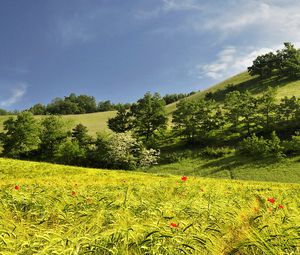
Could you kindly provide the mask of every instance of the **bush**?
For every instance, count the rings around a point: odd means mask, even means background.
[[[201,156],[209,158],[219,158],[229,154],[233,152],[233,149],[226,147],[215,148],[211,147],[205,147],[200,153]]]
[[[81,165],[84,161],[86,153],[84,149],[80,147],[78,142],[76,141],[72,141],[68,140],[60,144],[55,152],[55,161],[59,163],[71,165]]]
[[[283,147],[284,147],[285,154],[290,155],[296,155],[300,154],[300,132],[296,132],[295,136],[292,136],[292,137],[291,141],[286,141],[283,143]]]
[[[279,138],[274,131],[273,133],[272,131],[271,137],[270,139],[266,139],[263,137],[257,137],[254,133],[252,136],[245,139],[241,142],[238,149],[238,153],[245,155],[254,157],[259,158],[263,158],[272,156],[276,158],[282,158],[284,155],[284,148],[285,147],[281,146],[281,142]]]
[[[117,169],[134,169],[138,167],[144,167],[156,164],[159,156],[159,152],[155,150],[151,149],[146,149],[142,143],[136,139],[128,132],[124,133],[116,133],[108,135],[98,134],[96,142],[96,147],[93,156],[94,162],[96,162],[97,166],[102,167]]]

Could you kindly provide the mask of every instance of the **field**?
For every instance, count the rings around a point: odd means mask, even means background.
[[[108,127],[107,126],[107,120],[115,115],[116,111],[110,111],[106,112],[102,112],[85,114],[71,115],[66,115],[62,117],[67,120],[73,127],[77,124],[81,123],[85,125],[88,129],[90,134],[91,135],[95,136],[97,132],[102,131],[109,131]],[[3,127],[2,123],[9,117],[7,116],[0,116],[0,133],[3,129]],[[40,119],[44,117],[42,116],[36,116],[36,118]]]
[[[149,168],[151,169],[144,170],[149,173],[161,174],[162,173],[167,174],[186,175],[202,177],[218,178],[225,179],[242,180],[265,181],[273,182],[300,183],[300,157],[287,158],[275,163],[273,158],[267,159],[256,160],[250,157],[243,157],[232,154],[221,158],[211,159],[198,157],[186,158],[182,159],[177,162],[168,164],[162,164]]]
[[[221,180],[187,176],[187,180],[180,176],[147,174],[135,172],[100,170],[4,159],[0,159],[0,254],[163,254],[277,254],[300,254],[300,230],[299,197],[300,185],[243,181]]]

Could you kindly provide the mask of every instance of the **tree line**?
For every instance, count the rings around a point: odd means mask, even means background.
[[[40,121],[35,118],[31,112],[25,111],[17,115],[16,118],[11,117],[4,122],[4,132],[0,133],[0,142],[3,147],[2,156],[11,158],[24,159],[43,161],[73,165],[104,168],[121,169],[132,169],[149,166],[158,162],[159,150],[150,149],[146,148],[142,142],[137,139],[130,132],[119,134],[115,133],[111,134],[102,133],[98,133],[96,138],[89,135],[87,127],[81,124],[76,125],[72,130],[63,117],[52,115],[46,116]]]
[[[39,103],[34,105],[25,111],[29,111],[35,115],[42,115],[53,114],[58,115],[81,114],[99,112],[114,111],[118,111],[122,109],[129,109],[131,105],[130,103],[118,103],[114,104],[109,100],[97,102],[95,97],[86,95],[76,95],[75,93],[71,93],[70,95],[63,98],[57,98],[53,99],[50,103],[46,105]],[[163,98],[166,104],[170,104],[184,98],[197,93],[193,91],[189,93],[182,93],[166,94]],[[20,111],[8,111],[4,109],[0,109],[0,115],[17,115]]]
[[[277,75],[282,77],[295,78],[300,78],[300,50],[295,48],[293,44],[286,42],[283,49],[275,51],[275,53],[271,52],[259,56],[253,61],[253,65],[248,68],[249,74],[253,76],[257,75],[262,78],[268,78],[273,75]]]

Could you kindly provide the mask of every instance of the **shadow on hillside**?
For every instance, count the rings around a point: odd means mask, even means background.
[[[264,92],[269,87],[274,87],[272,88],[278,87],[278,88],[282,87],[295,80],[285,77],[273,76],[273,77],[266,79],[261,79],[258,77],[253,78],[235,85],[228,84],[226,88],[221,90],[216,91],[210,95],[211,98],[217,101],[222,101],[224,100],[227,93],[237,90],[237,91],[244,92],[247,90],[253,94],[255,95]]]
[[[260,168],[274,163],[274,159],[267,159],[259,160],[251,158],[232,155],[234,156],[231,156],[215,160],[211,162],[205,163],[207,164],[202,165],[202,167],[207,168],[216,168],[210,172],[210,174],[225,170],[232,170],[239,167],[255,166],[256,168]]]

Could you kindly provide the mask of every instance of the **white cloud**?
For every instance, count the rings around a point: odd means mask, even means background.
[[[196,74],[198,78],[208,77],[216,80],[220,80],[226,78],[230,76],[246,70],[247,67],[251,65],[253,60],[259,55],[264,54],[268,52],[273,51],[279,47],[268,48],[254,49],[249,47],[249,48],[238,49],[232,46],[228,46],[219,52],[216,60],[208,64],[200,64],[195,67],[191,74]]]
[[[10,92],[10,96],[7,99],[0,101],[0,106],[4,107],[8,107],[13,105],[20,101],[26,93],[27,89],[27,85],[24,83],[18,83],[14,85]]]

